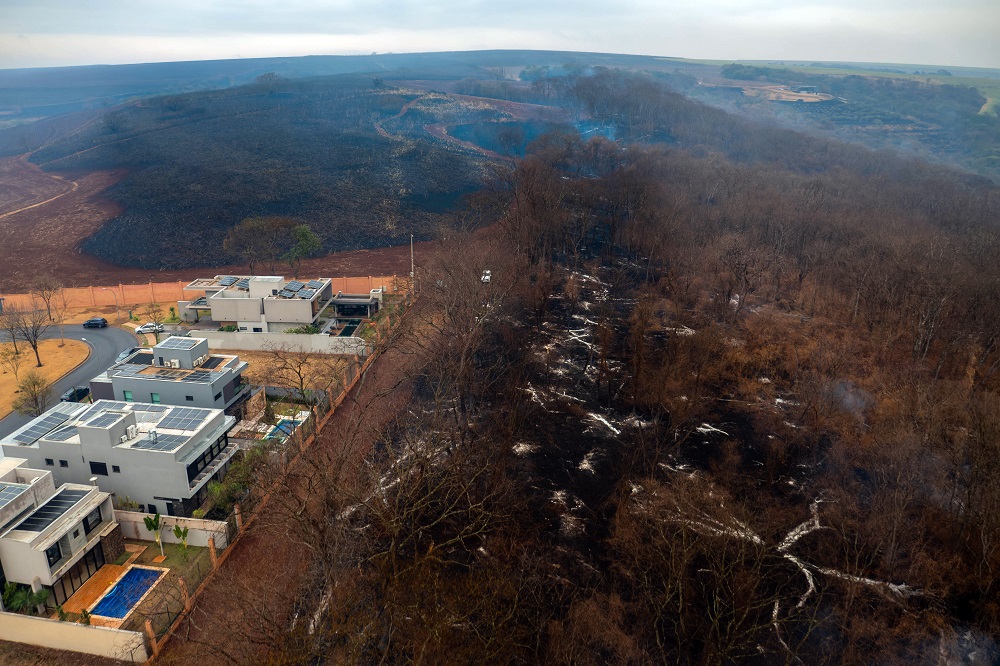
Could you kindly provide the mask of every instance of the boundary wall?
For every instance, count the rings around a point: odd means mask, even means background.
[[[215,547],[222,551],[228,547],[228,522],[161,515],[161,523],[164,527],[161,531],[161,540],[165,543],[180,543],[180,539],[175,537],[172,530],[175,524],[189,529],[187,542],[189,546],[208,547],[210,538],[214,538]],[[145,528],[144,518],[150,514],[115,509],[115,518],[121,527],[123,536],[129,539],[145,541],[151,541],[155,539],[154,535]]]
[[[146,646],[146,635],[137,632],[76,623],[0,611],[0,640],[34,645],[52,649],[85,653],[135,663],[145,663],[150,656]]]
[[[215,331],[209,330],[199,330],[191,332],[198,337],[207,339],[210,349],[245,351],[266,351],[272,348],[281,348],[303,353],[343,354],[364,356],[369,353],[369,346],[364,339],[353,336],[340,337],[320,334],[256,333]]]

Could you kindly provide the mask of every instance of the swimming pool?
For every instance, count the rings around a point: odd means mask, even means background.
[[[132,566],[89,612],[93,615],[122,619],[132,611],[134,607],[163,574],[164,570],[137,567]]]
[[[362,321],[361,319],[349,319],[345,326],[339,335],[341,337],[345,337],[352,336],[355,332],[357,328],[361,325]]]
[[[296,420],[288,419],[280,419],[277,423],[267,435],[265,439],[284,439],[291,435],[299,424]]]

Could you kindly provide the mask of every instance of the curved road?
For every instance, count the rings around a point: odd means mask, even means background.
[[[74,386],[86,386],[92,378],[110,367],[116,359],[119,353],[129,348],[139,346],[138,340],[131,332],[111,326],[101,329],[84,328],[79,324],[67,324],[65,330],[65,338],[83,341],[90,346],[91,352],[86,361],[53,385],[52,397],[50,401],[50,406],[58,401],[61,394]],[[0,438],[4,437],[34,418],[14,412],[0,421]],[[45,333],[45,338],[60,338],[58,327],[54,327]]]

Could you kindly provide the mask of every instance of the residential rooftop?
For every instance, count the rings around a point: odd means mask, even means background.
[[[81,444],[81,429],[93,428],[110,430],[124,419],[129,419],[130,425],[115,445],[118,449],[146,450],[173,454],[208,427],[222,411],[214,409],[104,400],[99,400],[92,405],[77,403],[61,403],[1,440],[0,445],[28,447],[36,446],[41,440],[71,444]],[[206,437],[217,436],[230,428],[236,419],[226,416]]]

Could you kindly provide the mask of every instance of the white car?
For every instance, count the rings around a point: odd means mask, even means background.
[[[481,283],[490,283],[492,276],[491,270],[484,270],[481,277]]]
[[[147,334],[158,333],[163,332],[164,328],[162,324],[159,324],[151,322],[147,322],[136,329],[136,333],[141,334]]]

